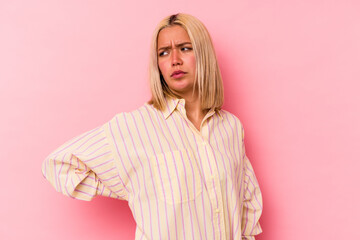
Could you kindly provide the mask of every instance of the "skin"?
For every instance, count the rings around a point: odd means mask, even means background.
[[[158,64],[160,71],[163,76],[165,81],[171,90],[171,91],[185,99],[185,104],[186,114],[188,118],[200,132],[201,123],[207,111],[201,110],[200,99],[199,100],[197,89],[195,89],[195,95],[192,94],[195,80],[196,62],[194,51],[193,52],[191,41],[186,31],[181,26],[176,25],[162,29],[159,33],[157,45],[158,45]],[[171,76],[173,72],[180,70],[186,73],[181,78],[175,78]]]

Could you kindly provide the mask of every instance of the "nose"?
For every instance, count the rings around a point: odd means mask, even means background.
[[[180,52],[179,54],[178,50],[173,50],[172,53],[172,57],[171,62],[172,60],[172,66],[181,65],[182,63],[181,57],[180,56]]]

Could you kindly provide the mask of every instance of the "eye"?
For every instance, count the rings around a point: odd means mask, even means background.
[[[162,56],[164,56],[168,54],[168,52],[167,51],[163,51],[159,53],[160,58]]]
[[[184,47],[180,49],[183,51],[189,51],[193,49],[190,47]]]

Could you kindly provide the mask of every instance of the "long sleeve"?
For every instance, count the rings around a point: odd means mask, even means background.
[[[249,159],[245,156],[245,187],[243,208],[242,221],[242,239],[251,240],[255,239],[254,235],[260,234],[262,231],[259,221],[263,209],[262,202],[262,197],[258,182],[255,175]]]
[[[262,230],[259,221],[261,215],[263,207],[262,196],[258,182],[256,178],[255,173],[251,164],[248,158],[245,153],[245,146],[243,140],[244,165],[244,194],[242,216],[242,224],[241,228],[242,232],[242,239],[249,240],[255,240],[255,235],[261,234]],[[244,140],[244,131],[242,131],[242,136]]]
[[[124,189],[122,181],[118,174],[114,159],[114,155],[111,149],[106,132],[105,125],[103,125],[74,138],[68,141],[58,148],[43,161],[42,168],[43,175],[57,191],[72,198],[89,201],[97,195],[99,195],[126,200],[128,195]]]

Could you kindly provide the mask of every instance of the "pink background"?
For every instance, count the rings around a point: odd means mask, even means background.
[[[160,19],[172,13],[183,12],[192,14],[204,22],[213,38],[224,80],[226,99],[224,108],[238,116],[244,125],[247,154],[252,162],[263,193],[264,209],[261,221],[263,233],[257,238],[261,240],[348,239],[360,239],[358,228],[360,209],[359,205],[360,161],[360,96],[360,5],[359,1],[288,0],[266,1],[241,0],[220,1],[143,1],[139,4],[128,1],[70,1],[60,0],[0,1],[0,151],[1,155],[0,228],[0,239],[134,239],[135,224],[126,201],[99,197],[90,202],[73,200],[56,192],[41,175],[41,163],[48,154],[67,140],[104,123],[119,112],[132,110],[142,105],[150,97],[147,82],[147,68],[151,33]]]

